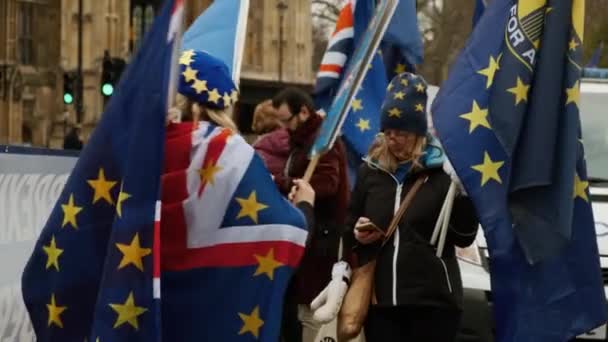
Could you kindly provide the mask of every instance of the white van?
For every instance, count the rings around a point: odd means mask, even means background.
[[[608,299],[608,70],[594,69],[586,69],[581,84],[580,110],[591,197],[593,208],[605,292]],[[487,245],[481,228],[478,233],[478,237],[474,245],[467,249],[458,251],[464,290],[465,307],[462,326],[458,339],[459,342],[472,341],[486,342],[493,341],[492,300]],[[577,341],[608,341],[606,325],[604,325],[578,338]],[[433,94],[429,93],[429,98],[436,93],[437,89],[433,89]]]

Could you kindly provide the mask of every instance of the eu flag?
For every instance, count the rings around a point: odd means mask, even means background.
[[[158,198],[164,139],[164,126],[169,69],[172,53],[172,30],[175,26],[174,1],[168,1],[127,70],[92,136],[82,152],[38,240],[22,276],[23,295],[38,341],[156,341],[160,334],[159,321],[160,315],[153,289],[154,224],[156,203]]]
[[[606,322],[606,305],[602,284],[593,215],[590,201],[579,115],[579,94],[584,16],[584,1],[538,1],[494,0],[485,11],[437,97],[432,109],[434,125],[447,154],[475,205],[489,245],[495,317],[499,341],[564,341]]]

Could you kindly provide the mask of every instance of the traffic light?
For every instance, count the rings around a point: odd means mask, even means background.
[[[101,88],[100,89],[103,96],[107,98],[111,97],[125,67],[126,63],[123,59],[119,58],[111,58],[107,50],[104,55],[102,66]]]
[[[64,72],[63,94],[63,98],[64,104],[68,105],[73,104],[75,98],[76,90],[76,84],[77,78],[75,73],[71,72]]]

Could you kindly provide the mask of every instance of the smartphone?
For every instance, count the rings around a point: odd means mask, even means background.
[[[364,224],[358,227],[357,226],[357,230],[362,231],[377,231],[384,235],[385,233],[382,229],[377,226],[372,222],[368,222]]]

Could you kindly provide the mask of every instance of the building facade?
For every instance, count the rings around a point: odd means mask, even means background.
[[[0,0],[0,20],[0,144],[21,144],[55,148],[62,148],[64,135],[74,126],[80,127],[83,140],[87,140],[104,110],[105,100],[100,88],[104,52],[127,61],[136,50],[162,4],[162,0],[82,0],[82,66],[83,84],[82,115],[77,115],[75,103],[67,105],[63,102],[63,74],[77,71],[78,61],[79,0]],[[263,99],[270,97],[284,85],[294,85],[311,89],[314,75],[311,69],[312,53],[312,38],[310,0],[251,0],[240,83],[241,97],[237,112],[238,125],[245,133],[249,129],[253,106]],[[186,25],[190,24],[213,1],[209,0],[186,0]]]

